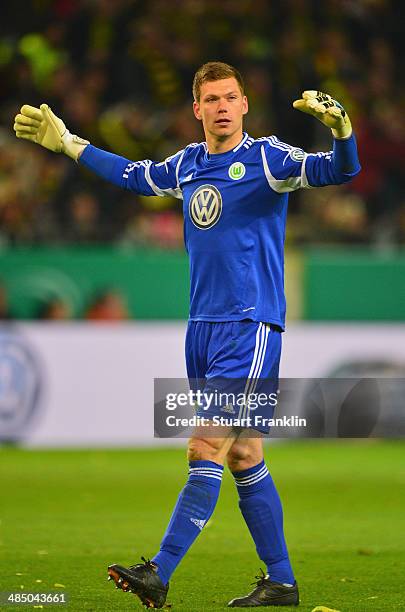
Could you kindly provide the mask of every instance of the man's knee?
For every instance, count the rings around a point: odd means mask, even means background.
[[[219,444],[218,440],[213,439],[191,438],[188,444],[188,461],[212,461],[218,463],[223,464],[224,454],[222,451],[222,445]]]
[[[248,442],[245,438],[244,442],[238,440],[233,444],[228,453],[227,458],[228,467],[233,472],[243,471],[244,470],[253,467],[262,461],[263,457],[263,453],[261,440],[252,439]]]

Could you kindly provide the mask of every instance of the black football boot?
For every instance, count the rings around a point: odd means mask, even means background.
[[[262,575],[257,577],[257,582],[251,584],[256,584],[256,588],[252,592],[245,596],[233,599],[228,603],[228,607],[249,607],[272,606],[290,606],[299,604],[299,596],[297,582],[292,586],[286,586],[280,583],[272,582],[261,569]]]
[[[126,592],[131,592],[139,597],[142,603],[148,608],[162,608],[166,601],[169,585],[164,585],[157,573],[157,565],[151,561],[147,560],[142,556],[142,563],[131,566],[127,568],[120,565],[115,564],[108,566],[108,580],[114,580],[116,587],[121,589]]]

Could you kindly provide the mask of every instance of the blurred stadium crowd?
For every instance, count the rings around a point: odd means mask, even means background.
[[[0,245],[116,243],[122,245],[155,245],[168,248],[182,248],[182,222],[179,202],[166,198],[142,198],[103,183],[67,159],[13,138],[12,119],[23,103],[38,105],[45,100],[64,119],[70,130],[90,140],[93,144],[135,160],[149,158],[159,161],[190,143],[202,140],[201,127],[192,114],[191,80],[197,67],[206,60],[219,59],[236,65],[245,77],[250,104],[246,127],[253,137],[275,133],[282,140],[312,151],[330,149],[329,132],[314,120],[293,110],[291,104],[304,88],[322,89],[343,101],[353,121],[358,139],[363,172],[347,187],[303,191],[292,196],[287,241],[291,245],[325,242],[395,245],[405,242],[405,158],[404,73],[399,67],[405,31],[400,16],[401,3],[394,0],[222,0],[149,0],[32,0],[21,5],[17,2],[8,3],[0,24],[0,117]]]
[[[31,314],[33,319],[51,321],[63,321],[78,318],[97,323],[125,321],[132,318],[128,308],[126,298],[120,290],[112,287],[107,287],[95,293],[81,311],[80,313],[75,313],[69,300],[61,295],[46,295],[38,303],[37,310]],[[19,318],[13,311],[9,303],[9,297],[6,284],[0,279],[0,322],[9,322]]]

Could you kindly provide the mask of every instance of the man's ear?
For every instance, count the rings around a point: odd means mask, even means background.
[[[202,120],[202,118],[200,110],[200,106],[198,102],[194,100],[193,105],[193,111],[195,116],[198,120]]]
[[[246,96],[243,96],[243,111],[242,109],[243,115],[247,114],[249,109],[248,106],[248,101]]]

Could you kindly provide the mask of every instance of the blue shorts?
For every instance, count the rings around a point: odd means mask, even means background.
[[[281,351],[281,330],[272,324],[245,320],[233,322],[188,322],[185,348],[187,372],[191,390],[203,392],[205,405],[196,406],[196,415],[216,421],[216,424],[224,424],[239,427],[250,427],[263,433],[269,433],[270,425],[266,422],[273,417],[278,387],[279,366]],[[211,396],[210,401],[206,399]]]

